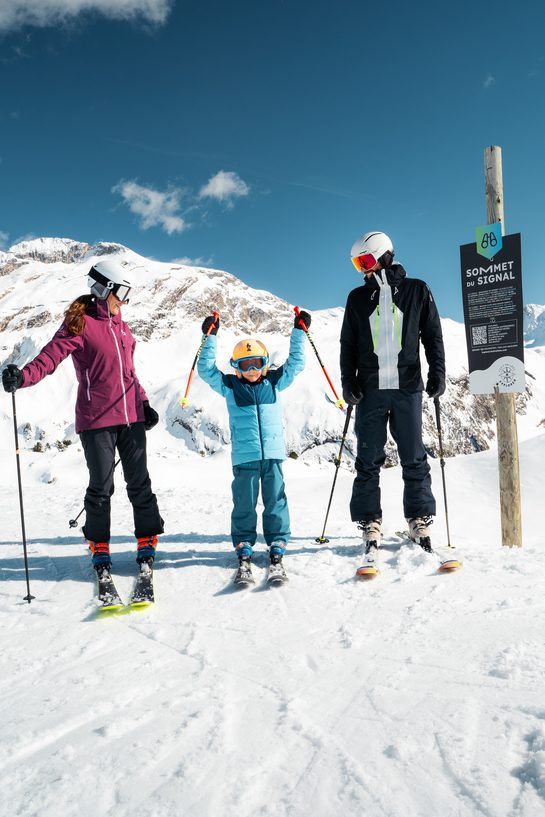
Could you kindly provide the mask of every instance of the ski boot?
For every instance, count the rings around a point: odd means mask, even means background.
[[[239,562],[239,566],[234,581],[235,585],[244,586],[255,583],[251,568],[251,557],[253,553],[252,545],[248,542],[241,542],[235,546]]]
[[[140,556],[136,559],[139,566],[139,573],[136,579],[133,591],[129,602],[129,606],[134,608],[139,607],[146,607],[154,603],[153,568],[154,556]]]
[[[423,549],[427,553],[433,553],[429,528],[433,522],[432,516],[426,516],[407,519],[409,530],[409,538]]]
[[[376,549],[377,551],[380,546],[381,534],[381,519],[361,521],[357,523],[357,527],[362,531],[362,537],[366,555],[368,554],[370,546]]]
[[[381,519],[363,520],[357,523],[358,528],[362,531],[362,535],[365,557],[363,564],[356,572],[356,576],[360,578],[371,578],[378,575],[379,571],[377,566],[381,536]]]
[[[287,577],[283,563],[283,556],[285,552],[285,543],[280,541],[273,541],[269,547],[270,563],[268,575],[267,579],[269,583],[277,584],[286,581]]]
[[[98,594],[97,609],[101,612],[107,612],[119,610],[124,606],[111,576],[111,562],[101,562],[93,566],[96,573]]]

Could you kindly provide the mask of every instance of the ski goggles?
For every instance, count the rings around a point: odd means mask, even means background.
[[[354,266],[358,272],[366,272],[373,268],[377,264],[377,260],[373,254],[369,253],[365,253],[358,256],[352,257],[352,262]]]
[[[230,362],[232,367],[240,371],[245,372],[253,370],[261,371],[263,369],[269,364],[269,357],[253,357],[247,357],[236,360],[231,360]]]
[[[125,285],[116,285],[112,290],[113,293],[118,300],[125,303],[129,302],[129,295],[131,291],[132,287]]]

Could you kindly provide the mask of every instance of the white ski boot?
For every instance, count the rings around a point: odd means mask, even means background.
[[[358,528],[362,531],[362,535],[365,557],[363,565],[356,570],[356,576],[359,578],[372,578],[379,574],[378,565],[378,560],[381,535],[381,519],[374,519],[376,520],[362,521],[358,522]]]
[[[409,535],[410,539],[420,546],[425,552],[430,553],[432,552],[431,538],[429,528],[433,522],[433,518],[430,516],[425,516],[408,519],[407,521],[409,528]]]

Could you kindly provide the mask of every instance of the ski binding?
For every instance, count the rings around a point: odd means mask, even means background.
[[[288,580],[288,576],[287,576],[283,563],[279,562],[275,564],[271,563],[269,567],[267,578],[269,585],[277,586],[282,584]]]
[[[98,589],[98,605],[97,612],[100,614],[114,613],[124,608],[124,604],[120,597],[110,573],[110,569],[108,565],[98,565],[96,569]]]
[[[359,579],[367,580],[375,578],[380,572],[377,565],[378,561],[378,546],[373,544],[368,546],[365,558],[364,564],[356,570],[355,577]]]
[[[154,603],[153,574],[152,560],[143,558],[140,564],[140,572],[137,578],[128,606],[131,608],[142,608],[147,607]]]
[[[237,570],[234,580],[234,584],[239,587],[243,587],[256,583],[252,573],[250,560],[242,559]]]

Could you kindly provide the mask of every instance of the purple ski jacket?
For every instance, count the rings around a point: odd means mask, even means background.
[[[89,308],[85,316],[85,328],[79,336],[72,335],[63,324],[53,337],[33,360],[22,369],[24,378],[22,388],[34,385],[53,372],[64,359],[71,354],[78,382],[78,390],[75,413],[75,433],[110,426],[123,425],[145,421],[143,404],[147,397],[135,374],[133,356],[136,342],[128,326],[122,319],[120,313],[110,317],[106,301],[97,300]]]

